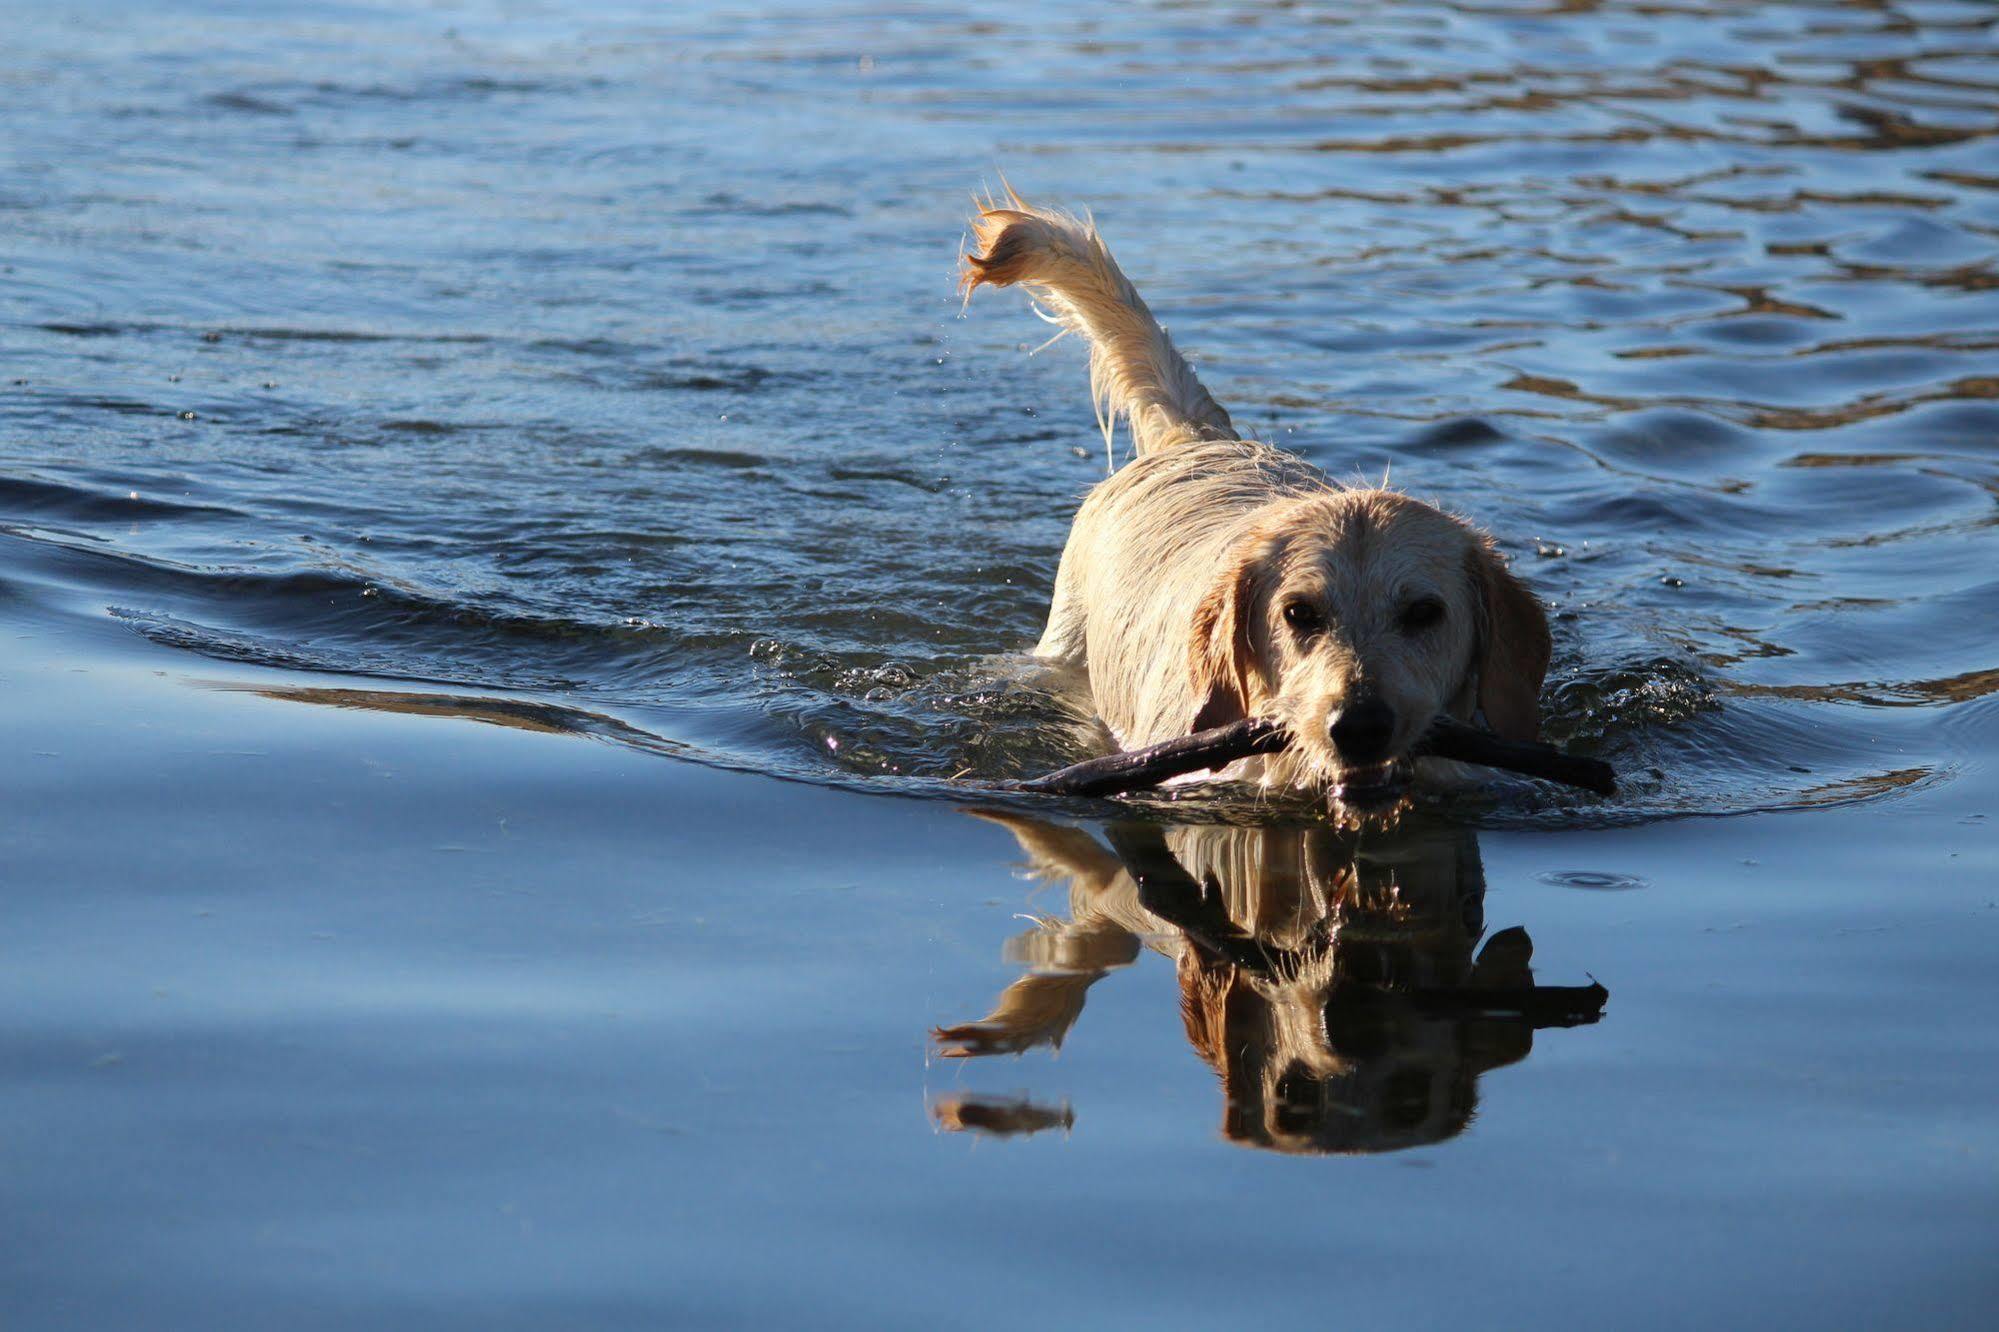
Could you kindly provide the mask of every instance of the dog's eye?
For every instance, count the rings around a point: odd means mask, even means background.
[[[1322,628],[1324,621],[1318,609],[1309,602],[1301,600],[1293,600],[1286,603],[1281,612],[1286,623],[1301,634],[1310,634]]]
[[[1405,633],[1418,633],[1434,626],[1444,618],[1445,608],[1441,601],[1433,597],[1421,597],[1412,602],[1404,609],[1402,617],[1402,628]]]

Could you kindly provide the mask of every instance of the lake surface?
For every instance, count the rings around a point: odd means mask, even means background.
[[[1334,1318],[1364,1326],[1990,1325],[1999,1182],[1999,12],[1985,4],[716,5],[311,3],[37,4],[0,17],[0,935],[0,1322],[9,1327],[1203,1324]],[[1005,292],[960,305],[954,271],[973,192],[1002,176],[1031,198],[1088,209],[1235,421],[1339,474],[1391,478],[1486,525],[1556,615],[1546,729],[1624,774],[1615,800],[1513,784],[1423,809],[1394,835],[1256,823],[1229,801],[980,805],[962,782],[1035,773],[1086,752],[1072,698],[1027,665],[1070,514],[1106,465],[1079,358]]]

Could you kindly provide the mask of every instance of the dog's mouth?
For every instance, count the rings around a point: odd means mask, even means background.
[[[1331,796],[1340,804],[1359,811],[1385,810],[1399,803],[1405,797],[1412,775],[1412,764],[1406,759],[1396,759],[1373,765],[1344,768],[1337,776],[1331,788]]]

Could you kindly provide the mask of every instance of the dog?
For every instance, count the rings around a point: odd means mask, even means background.
[[[1462,1132],[1474,1114],[1482,1074],[1527,1057],[1540,1030],[1597,1022],[1609,995],[1600,988],[1541,987],[1532,976],[1532,940],[1521,926],[1486,934],[1485,883],[1475,836],[1467,829],[1432,825],[1393,839],[1367,839],[1324,827],[1109,824],[1103,842],[1085,830],[1000,810],[977,813],[1012,833],[1034,878],[1066,889],[1068,916],[1038,915],[1031,931],[1008,942],[1006,959],[1026,967],[983,1019],[933,1029],[934,1049],[943,1058],[977,1058],[1059,1046],[1082,1015],[1090,988],[1150,950],[1166,955],[1176,967],[1182,1020],[1190,1045],[1222,1084],[1224,1137],[1234,1143],[1288,1153],[1375,1153],[1438,1142]],[[1012,1114],[965,1118],[953,1097],[932,1108],[942,1127],[999,1134],[1073,1125],[1075,1114],[1014,1101]]]
[[[1292,454],[1242,437],[1169,339],[1088,220],[1026,203],[1009,189],[1005,204],[988,199],[971,224],[975,248],[964,254],[962,284],[966,300],[981,286],[1022,286],[1064,330],[1080,334],[1089,344],[1091,389],[1108,443],[1118,417],[1128,422],[1136,457],[1091,490],[1076,515],[1056,576],[1050,613],[1035,655],[1085,674],[1097,713],[1121,748],[1136,748],[1249,717],[1273,717],[1287,724],[1293,744],[1280,754],[1241,760],[1214,776],[1330,799],[1356,815],[1393,816],[1413,780],[1448,781],[1450,769],[1410,753],[1438,715],[1484,722],[1501,737],[1538,738],[1538,700],[1551,653],[1546,614],[1484,533],[1437,508],[1390,489],[1342,486]]]

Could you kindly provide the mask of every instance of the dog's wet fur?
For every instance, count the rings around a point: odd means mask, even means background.
[[[1221,776],[1329,798],[1349,813],[1391,815],[1431,761],[1410,759],[1410,751],[1438,715],[1484,722],[1507,739],[1538,739],[1538,698],[1551,653],[1545,612],[1480,531],[1437,508],[1390,489],[1343,486],[1289,453],[1240,437],[1121,271],[1090,221],[1028,204],[1010,192],[1005,205],[989,201],[972,223],[975,249],[965,256],[964,287],[1022,285],[1058,323],[1089,342],[1092,388],[1107,433],[1118,416],[1128,420],[1137,456],[1093,489],[1080,508],[1063,554],[1038,656],[1086,671],[1096,710],[1122,747],[1136,748],[1246,717],[1279,717],[1294,736],[1284,753],[1241,760]]]

